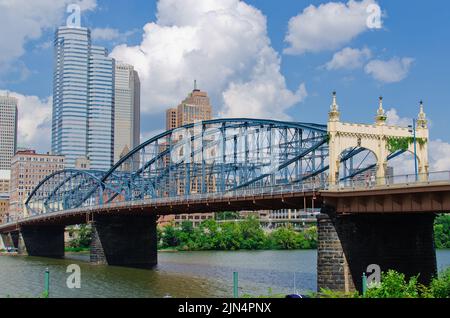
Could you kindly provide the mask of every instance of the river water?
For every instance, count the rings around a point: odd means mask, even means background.
[[[50,271],[50,297],[112,297],[163,297],[168,296],[185,298],[204,297],[232,297],[232,272],[239,272],[239,286],[240,294],[260,295],[269,293],[269,287],[274,294],[283,293],[303,292],[316,289],[316,251],[297,251],[264,251],[159,253],[159,265],[153,270],[144,270],[115,267],[89,265],[87,254],[68,254],[63,260],[18,256],[0,256],[0,297],[40,297],[44,288],[44,272],[47,267]],[[65,283],[70,274],[65,273],[69,264],[78,264],[81,268],[81,289],[69,289]],[[437,251],[438,266],[440,270],[450,266],[450,250]]]

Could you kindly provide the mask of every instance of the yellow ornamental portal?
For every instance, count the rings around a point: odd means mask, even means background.
[[[427,181],[428,167],[428,148],[429,132],[427,124],[426,115],[424,111],[422,101],[420,104],[420,110],[417,121],[416,130],[416,152],[414,149],[413,134],[409,128],[387,125],[387,119],[388,119],[383,107],[383,98],[380,96],[379,104],[374,124],[364,124],[348,123],[340,121],[340,113],[337,101],[336,93],[333,93],[333,99],[329,116],[328,124],[329,142],[329,181],[330,185],[336,185],[340,179],[339,172],[342,153],[348,149],[357,147],[369,150],[375,155],[377,164],[376,169],[376,176],[379,184],[384,184],[388,162],[388,156],[392,154],[392,145],[403,144],[403,150],[406,150],[413,154],[416,153],[419,177],[419,181]]]

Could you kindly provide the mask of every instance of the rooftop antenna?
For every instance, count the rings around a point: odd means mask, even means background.
[[[194,80],[194,91],[198,91],[197,82],[197,80]]]

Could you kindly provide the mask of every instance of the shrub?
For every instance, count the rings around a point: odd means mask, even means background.
[[[418,298],[421,293],[421,287],[417,281],[418,276],[413,277],[406,281],[404,274],[397,272],[393,270],[389,270],[387,273],[383,273],[381,283],[368,289],[366,295],[367,298]]]
[[[450,267],[444,271],[436,278],[432,280],[431,285],[430,283],[429,291],[432,296],[432,297],[439,298],[450,298]]]

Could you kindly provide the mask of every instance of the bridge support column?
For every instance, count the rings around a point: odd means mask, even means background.
[[[157,241],[156,216],[150,216],[146,215],[142,216],[127,215],[123,216],[108,216],[97,215],[92,225],[93,229],[90,258],[92,263],[99,264],[140,268],[153,268],[157,263]]]
[[[437,271],[436,257],[434,245],[433,225],[435,216],[431,214],[397,214],[393,215],[383,214],[336,216],[329,207],[325,207],[318,219],[319,244],[318,253],[318,290],[324,288],[333,290],[350,292],[355,290],[362,291],[362,275],[370,264],[374,264],[379,266],[382,272],[392,269],[402,273],[408,278],[419,274],[419,283],[428,284]]]
[[[29,256],[60,258],[64,257],[64,234],[65,226],[61,225],[46,225],[44,226],[24,226],[21,228],[21,232],[25,246]]]
[[[7,234],[3,233],[1,235],[1,239],[2,241],[0,245],[0,248],[8,249],[10,248],[14,248],[14,246],[10,233]]]

